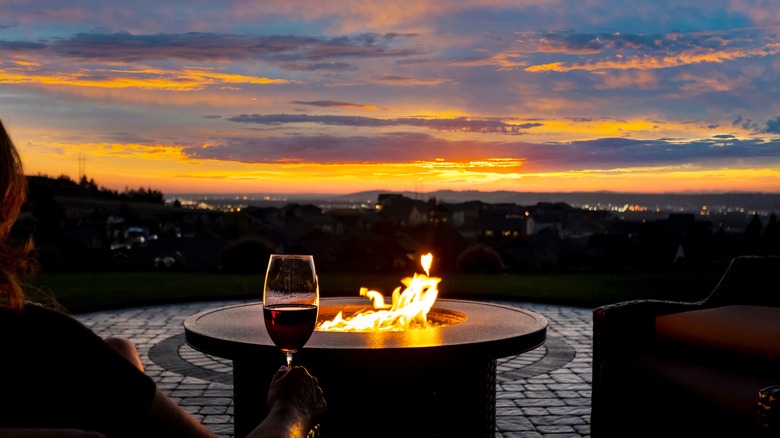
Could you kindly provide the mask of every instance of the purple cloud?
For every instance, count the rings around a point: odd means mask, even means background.
[[[780,117],[778,117],[773,120],[769,120],[767,123],[767,127],[765,131],[766,133],[780,134]]]
[[[288,62],[299,61],[324,61],[329,59],[344,58],[404,57],[420,54],[419,50],[395,47],[397,43],[414,35],[368,33],[354,36],[343,36],[332,38],[286,35],[264,36],[247,36],[198,32],[175,34],[138,35],[125,32],[112,33],[80,33],[68,38],[57,39],[48,43],[49,50],[61,56],[94,60],[118,61],[130,63],[172,59],[182,59],[196,61],[259,59]],[[328,65],[320,62],[320,66]]]
[[[442,150],[437,139],[426,135],[401,133],[375,136],[363,136],[341,137],[324,135],[320,136],[296,136],[259,139],[232,138],[222,144],[205,147],[190,147],[183,149],[183,153],[190,158],[235,161],[250,163],[285,163],[308,162],[332,164],[357,163],[406,162],[420,160],[432,160],[437,158],[437,151]]]
[[[6,51],[13,52],[17,51],[40,50],[46,49],[46,44],[37,42],[11,41],[4,41],[0,40],[0,51]]]
[[[541,51],[568,53],[586,53],[595,54],[610,51],[624,51],[629,50],[641,53],[672,53],[692,49],[702,49],[715,50],[742,45],[753,46],[759,37],[753,30],[713,32],[653,34],[649,35],[620,32],[587,33],[568,31],[550,31],[542,33],[524,33],[529,41],[535,41]]]
[[[291,101],[292,104],[313,106],[320,107],[337,107],[360,108],[374,108],[367,105],[346,102],[327,100],[318,100],[316,101]]]
[[[319,71],[352,71],[357,70],[356,66],[352,64],[341,62],[321,62],[317,63],[284,63],[280,66],[287,70],[294,71],[314,72]]]
[[[313,115],[299,114],[274,114],[268,115],[254,114],[248,115],[244,114],[238,116],[230,117],[226,120],[241,123],[246,123],[270,125],[301,123],[312,123],[335,126],[374,127],[413,126],[433,129],[443,131],[451,131],[485,133],[494,133],[516,135],[523,134],[525,130],[544,125],[537,122],[515,124],[507,123],[498,119],[471,119],[463,117],[440,119],[412,118],[402,118],[384,119],[356,116]]]

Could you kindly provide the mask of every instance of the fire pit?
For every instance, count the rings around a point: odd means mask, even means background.
[[[319,379],[329,405],[328,413],[321,425],[322,437],[442,437],[446,436],[493,437],[495,432],[495,393],[496,359],[525,352],[544,344],[548,322],[541,315],[519,308],[475,301],[439,299],[427,316],[435,325],[429,328],[397,332],[331,332],[315,331],[308,343],[296,356],[295,363],[306,366]],[[205,353],[234,360],[234,418],[236,438],[242,438],[265,416],[265,398],[271,376],[284,363],[283,356],[274,345],[264,328],[261,304],[245,304],[206,311],[188,318],[184,323],[186,340],[189,345]],[[320,320],[328,320],[341,311],[351,312],[371,305],[363,298],[323,298],[320,304]]]

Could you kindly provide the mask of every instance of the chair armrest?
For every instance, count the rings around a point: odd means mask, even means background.
[[[649,299],[627,301],[598,307],[593,310],[593,325],[594,355],[597,348],[614,346],[622,349],[634,347],[640,348],[643,344],[652,340],[655,334],[655,320],[657,316],[702,308],[702,301],[692,302],[673,301]]]

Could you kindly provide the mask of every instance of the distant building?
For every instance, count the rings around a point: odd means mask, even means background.
[[[386,222],[395,224],[401,226],[407,226],[412,227],[427,222],[427,214],[429,210],[428,204],[422,201],[410,199],[401,195],[379,195],[378,200],[377,214]]]

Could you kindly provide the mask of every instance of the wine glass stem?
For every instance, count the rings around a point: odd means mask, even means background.
[[[291,353],[286,353],[287,367],[289,371],[291,368],[292,361],[293,357],[293,354]]]

